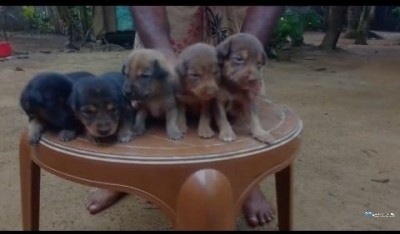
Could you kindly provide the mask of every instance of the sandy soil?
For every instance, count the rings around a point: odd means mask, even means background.
[[[353,45],[351,40],[339,40],[340,52],[325,53],[313,50],[300,50],[290,61],[270,62],[265,72],[268,96],[273,102],[291,107],[300,115],[304,123],[302,148],[294,165],[294,230],[400,230],[400,159],[400,140],[400,81],[399,77],[400,57],[399,34],[381,33],[385,40],[371,40],[368,46]],[[46,71],[59,71],[64,72],[84,70],[98,74],[110,70],[119,70],[124,57],[130,51],[69,53],[59,52],[65,42],[65,37],[41,36],[30,37],[16,34],[10,38],[15,51],[30,52],[27,59],[14,59],[0,62],[0,132],[0,230],[22,230],[19,178],[18,149],[19,135],[28,122],[18,104],[19,94],[26,83],[36,73]],[[172,226],[164,215],[139,196],[128,196],[111,208],[95,216],[90,215],[82,204],[89,187],[64,180],[43,171],[42,176],[40,230],[170,230]],[[262,183],[262,188],[269,200],[275,204],[274,179],[268,176]],[[322,33],[306,33],[305,43],[318,44],[322,38]],[[364,216],[365,211],[396,214],[394,218],[374,218]],[[237,226],[238,230],[250,230],[239,216]],[[253,230],[276,230],[276,220],[269,225]],[[41,50],[51,50],[50,54],[40,53]]]

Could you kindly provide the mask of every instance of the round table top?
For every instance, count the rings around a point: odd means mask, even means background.
[[[223,160],[229,158],[243,157],[257,153],[267,151],[281,146],[298,136],[302,130],[302,121],[295,113],[287,108],[277,105],[264,98],[260,98],[257,102],[261,122],[265,130],[267,131],[274,137],[275,141],[270,146],[251,137],[249,130],[249,126],[242,123],[239,125],[234,123],[233,128],[237,136],[237,140],[233,142],[223,142],[218,139],[218,131],[213,138],[207,139],[200,138],[197,134],[197,129],[196,125],[189,125],[188,131],[181,140],[169,140],[166,135],[165,129],[155,126],[150,125],[144,135],[136,137],[129,143],[119,143],[115,142],[107,143],[97,143],[90,141],[83,136],[80,136],[74,140],[67,142],[63,142],[59,141],[54,133],[47,132],[42,136],[41,145],[63,153],[97,160],[118,161],[123,161],[127,163],[134,163],[136,162],[153,164],[176,164],[185,163],[208,162]]]

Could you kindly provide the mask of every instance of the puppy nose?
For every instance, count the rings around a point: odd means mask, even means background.
[[[258,76],[257,75],[253,73],[249,73],[246,77],[248,81],[253,81],[258,80]]]
[[[123,90],[124,95],[127,96],[131,96],[131,91],[129,90]]]
[[[109,131],[110,130],[100,130],[99,128],[98,132],[99,134],[104,136],[107,135],[108,135]]]
[[[97,124],[97,130],[100,135],[107,135],[110,131],[111,129],[110,124],[104,123],[99,123],[101,124]]]
[[[208,99],[206,100],[213,98],[216,94],[217,90],[218,92],[218,87],[216,86],[207,86],[203,91],[202,96],[203,94],[203,98]]]
[[[218,87],[215,85],[211,86],[207,89],[207,94],[209,95],[213,95],[218,91]]]
[[[150,92],[148,91],[143,91],[142,96],[143,98],[147,98],[149,96]]]
[[[124,84],[123,87],[123,93],[126,95],[131,95],[132,92],[130,87],[129,86],[129,85]]]

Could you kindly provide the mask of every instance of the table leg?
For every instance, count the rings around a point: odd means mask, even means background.
[[[278,213],[278,226],[280,231],[287,230],[291,231],[292,227],[292,166],[290,165],[275,174],[276,188],[277,203]]]
[[[20,179],[22,208],[22,212],[23,230],[38,230],[39,228],[40,187],[40,167],[34,163],[31,159],[30,152],[30,146],[28,142],[28,138],[26,132],[21,136],[19,152],[20,160]]]
[[[175,228],[178,230],[234,230],[236,224],[235,209],[231,185],[228,179],[219,171],[212,169],[203,169],[194,173],[185,181],[180,190],[177,203]]]

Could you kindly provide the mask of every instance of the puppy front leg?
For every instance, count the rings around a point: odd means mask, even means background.
[[[38,144],[41,138],[42,134],[44,130],[44,126],[39,120],[35,118],[31,118],[29,121],[28,130],[29,143],[32,145],[34,145]]]
[[[260,141],[269,145],[271,145],[274,140],[274,139],[270,133],[264,130],[261,124],[258,113],[257,108],[254,101],[250,101],[248,108],[247,106],[247,111],[249,114],[250,119],[251,133],[254,138]]]
[[[206,103],[202,103],[201,107],[201,111],[199,120],[198,131],[198,135],[202,138],[210,138],[214,136],[215,134],[213,130],[211,129],[210,124],[211,120],[210,115],[210,107],[209,102],[204,102]]]
[[[130,142],[133,138],[134,134],[132,129],[133,111],[130,106],[129,106],[125,108],[125,109],[122,113],[120,124],[117,137],[119,142],[121,143],[125,143]]]
[[[145,124],[147,116],[147,110],[143,108],[140,108],[137,112],[136,114],[134,127],[133,128],[133,134],[134,136],[138,136],[143,135],[146,129],[145,128]]]
[[[174,105],[167,109],[166,118],[166,129],[168,137],[173,140],[178,140],[182,138],[183,136],[182,132],[181,131],[178,126],[178,117],[179,113],[178,108],[176,105]]]
[[[61,141],[66,142],[72,140],[76,137],[76,130],[72,129],[63,129],[63,131],[62,129],[58,135],[58,139]]]
[[[185,104],[179,103],[181,104],[178,104],[178,122],[179,127],[183,134],[187,132],[187,126],[186,113],[186,109],[184,105]]]
[[[225,142],[231,142],[236,140],[236,136],[227,117],[223,102],[219,100],[217,100],[213,106],[213,110],[216,122],[220,132],[219,135],[219,139]]]

